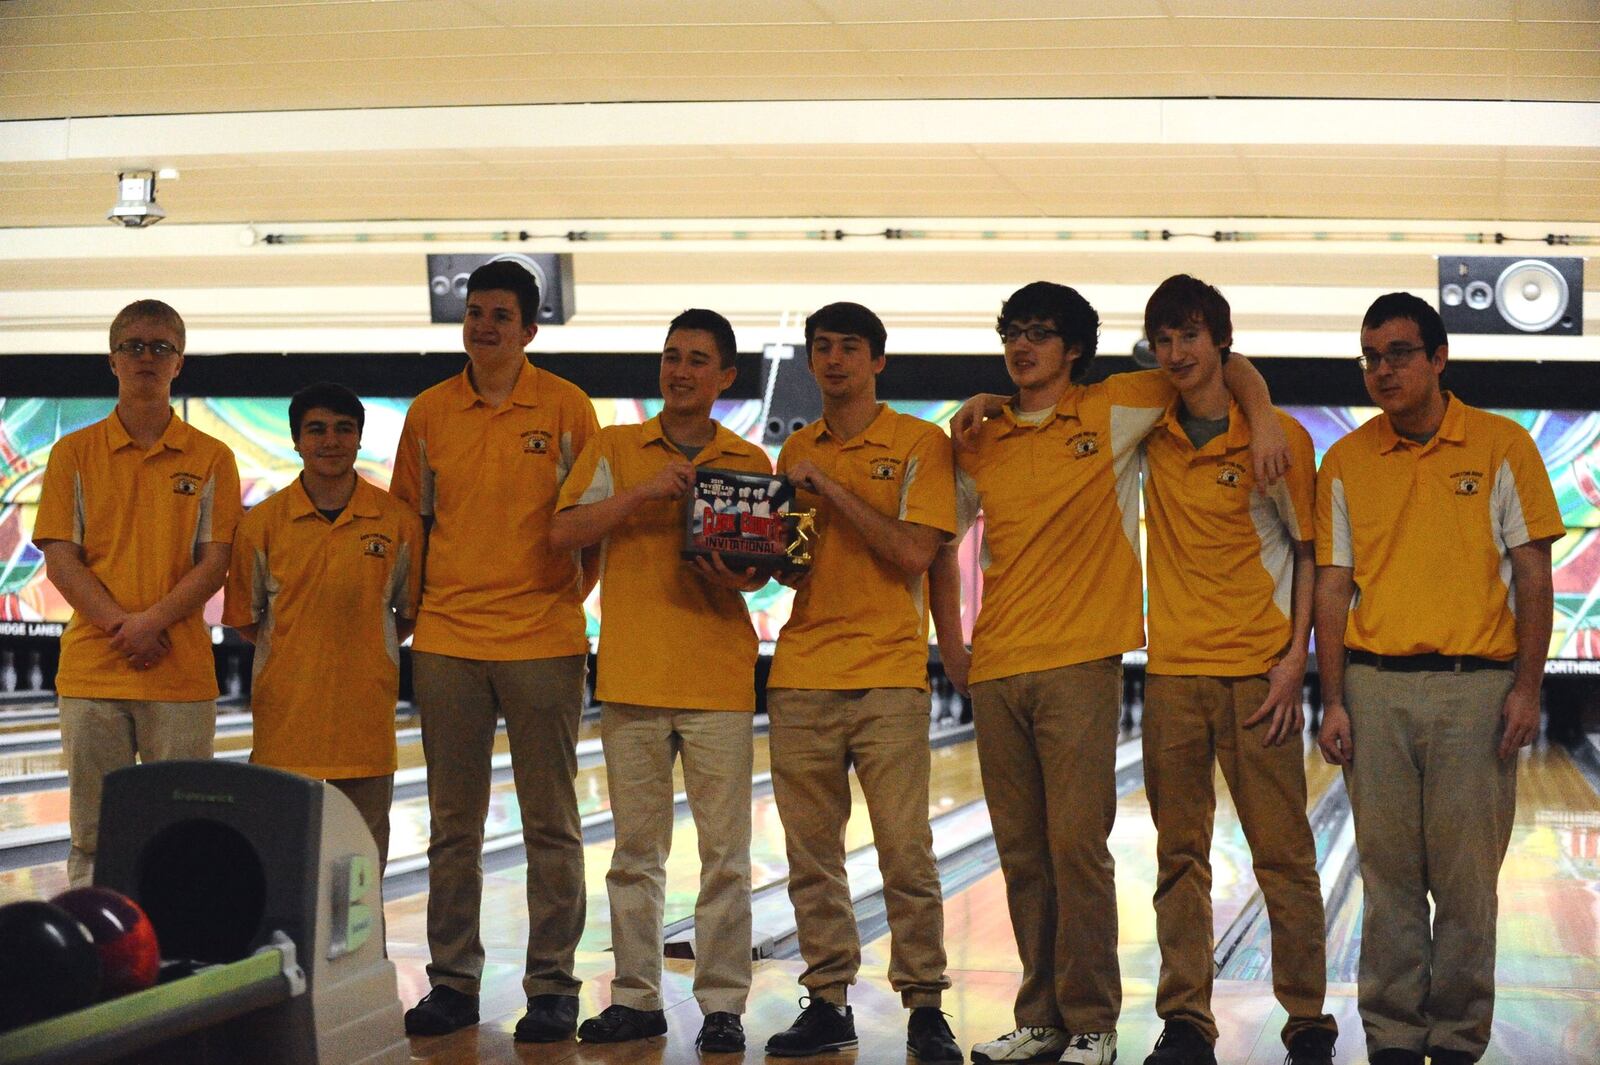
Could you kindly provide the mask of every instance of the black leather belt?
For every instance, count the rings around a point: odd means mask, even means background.
[[[1428,653],[1400,656],[1386,656],[1358,650],[1348,650],[1348,663],[1371,666],[1385,671],[1415,672],[1470,672],[1493,669],[1498,670],[1513,668],[1513,660],[1498,660],[1475,656],[1452,656],[1435,653]]]

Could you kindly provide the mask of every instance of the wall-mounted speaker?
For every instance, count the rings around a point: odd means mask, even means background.
[[[564,324],[575,312],[572,256],[568,254],[538,254],[506,253],[497,255],[475,254],[431,254],[426,257],[432,323],[461,323],[465,317],[467,280],[474,269],[493,261],[510,261],[522,266],[534,276],[540,295],[540,305],[536,318],[537,324]]]
[[[1547,258],[1523,258],[1504,256],[1440,257],[1439,262],[1439,309],[1448,333],[1481,334],[1540,334],[1582,336],[1583,259],[1575,257]]]

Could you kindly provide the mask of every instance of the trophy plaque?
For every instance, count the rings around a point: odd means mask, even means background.
[[[795,512],[795,487],[783,477],[713,468],[698,468],[685,505],[685,535],[682,556],[686,559],[718,553],[724,564],[735,571],[752,567],[768,571],[794,571],[809,568],[815,537],[815,511]]]

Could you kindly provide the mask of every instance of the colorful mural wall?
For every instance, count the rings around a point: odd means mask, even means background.
[[[1551,652],[1555,658],[1600,659],[1600,413],[1562,411],[1500,410],[1530,431],[1549,468],[1568,534],[1554,546],[1556,613]],[[42,556],[30,540],[40,481],[50,448],[59,437],[104,417],[113,405],[109,399],[0,398],[0,620],[65,622],[71,610],[44,578]],[[186,398],[174,402],[178,415],[229,444],[237,458],[247,507],[291,481],[300,467],[288,437],[286,398]],[[357,469],[380,486],[387,486],[408,399],[367,399],[367,424]],[[1373,408],[1308,406],[1287,408],[1311,433],[1319,460],[1332,442],[1377,413]],[[772,641],[787,618],[793,593],[773,583],[748,597],[760,638]],[[713,414],[730,429],[759,444],[761,433],[758,400],[720,402]],[[595,405],[601,424],[638,423],[659,412],[660,400],[597,400]],[[947,427],[957,402],[893,402],[895,408]],[[976,565],[976,537],[970,537],[961,553],[970,615],[982,588]],[[590,635],[598,633],[597,596],[588,603]],[[220,611],[214,602],[207,614],[214,622]]]

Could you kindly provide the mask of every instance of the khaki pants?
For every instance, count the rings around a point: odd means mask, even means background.
[[[1024,974],[1014,1008],[1016,1025],[1060,1027],[1078,1033],[1115,1031],[1121,1003],[1114,863],[1107,842],[1116,814],[1115,761],[1119,730],[1122,667],[1119,656],[972,684],[971,690],[980,768],[1007,891],[1007,900]]]
[[[602,739],[616,843],[607,882],[616,973],[612,985],[612,1002],[640,1010],[661,1010],[662,932],[666,864],[674,831],[673,762],[681,752],[685,790],[697,833],[702,874],[695,906],[695,997],[703,1012],[744,1013],[751,980],[751,870],[750,866],[752,743],[752,715],[742,712],[666,709],[607,703],[602,711]]]
[[[1351,664],[1344,681],[1355,751],[1346,777],[1353,808],[1364,892],[1364,920],[1357,1000],[1370,1051],[1393,1047],[1419,1051],[1433,1045],[1480,1056],[1489,1041],[1493,1010],[1498,874],[1508,846],[1514,820],[1517,758],[1500,760],[1495,752],[1503,729],[1501,710],[1513,680],[1511,670],[1404,673]]]
[[[393,800],[394,774],[386,774],[379,776],[333,779],[325,780],[327,784],[337,789],[351,800],[372,835],[377,848],[380,870],[380,880],[387,863],[390,833],[390,812]]]
[[[795,910],[801,952],[807,966],[800,979],[813,998],[843,1005],[860,966],[860,946],[845,866],[844,832],[853,803],[847,772],[853,766],[865,797],[877,852],[892,943],[888,979],[907,1007],[938,1006],[947,980],[941,888],[933,852],[928,810],[930,765],[928,692],[907,688],[828,690],[771,688],[767,693],[774,792],[786,838],[790,898]]]
[[[528,865],[526,878],[529,936],[523,985],[525,994],[576,994],[580,984],[573,974],[574,955],[584,924],[586,898],[581,830],[575,790],[577,733],[583,705],[584,656],[517,661],[483,661],[419,652],[413,654],[413,673],[428,774],[430,814],[428,926],[430,983],[477,995],[485,957],[479,930],[483,878],[482,849],[490,792],[491,760],[497,718],[505,718]]]
[[[1215,803],[1214,766],[1219,762],[1250,850],[1257,881],[1265,901],[1271,929],[1273,990],[1289,1018],[1281,1034],[1285,1044],[1304,1028],[1338,1029],[1332,1017],[1322,1012],[1326,987],[1325,922],[1313,838],[1308,822],[1303,746],[1298,734],[1279,746],[1263,747],[1266,721],[1248,730],[1241,726],[1264,703],[1269,687],[1266,677],[1147,676],[1143,736],[1145,786],[1158,836],[1158,875],[1154,903],[1162,964],[1155,1007],[1161,1019],[1189,1021],[1215,1044],[1218,1030],[1210,1004],[1214,969],[1210,853]]]
[[[59,721],[69,785],[69,818],[71,842],[67,866],[69,884],[82,887],[92,881],[103,781],[107,773],[136,763],[181,759],[209,759],[213,756],[216,714],[215,701],[170,702],[96,699],[59,698]]]

